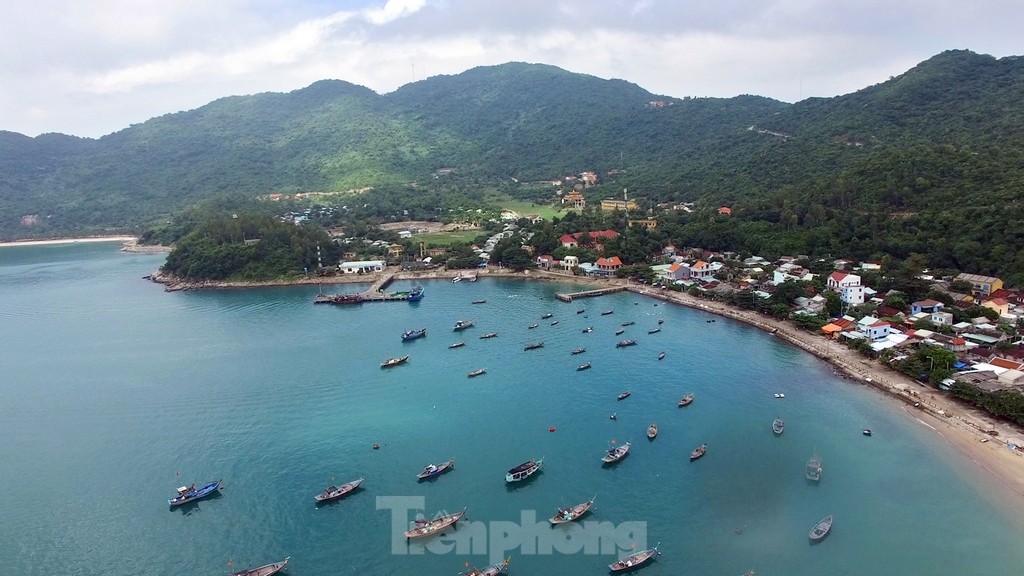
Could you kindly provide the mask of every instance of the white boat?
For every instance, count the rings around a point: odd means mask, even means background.
[[[507,471],[506,478],[506,482],[510,483],[524,480],[538,471],[541,467],[543,463],[543,458],[539,459],[529,460]]]
[[[820,456],[814,454],[807,463],[805,471],[805,475],[808,480],[819,481],[823,472]]]
[[[607,450],[602,459],[603,462],[608,464],[617,462],[627,456],[631,446],[631,442],[627,442],[620,446]]]

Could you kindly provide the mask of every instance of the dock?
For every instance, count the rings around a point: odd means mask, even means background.
[[[618,292],[625,291],[627,287],[623,286],[605,288],[569,293],[557,293],[555,297],[564,302],[571,302],[576,299],[595,297]]]
[[[365,302],[408,301],[410,293],[406,292],[389,293],[384,291],[394,280],[396,274],[385,274],[373,282],[369,287],[359,293],[335,294],[319,294],[314,299],[314,303],[339,304],[357,304]]]

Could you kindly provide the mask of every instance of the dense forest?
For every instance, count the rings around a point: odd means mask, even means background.
[[[543,201],[542,194],[532,183],[592,169],[602,175],[602,185],[584,191],[590,201],[620,194],[625,187],[668,227],[667,237],[684,245],[775,255],[784,253],[903,259],[920,253],[931,266],[1000,275],[1013,284],[1024,285],[1024,209],[1021,205],[1024,165],[1024,60],[949,50],[898,76],[851,94],[788,104],[756,96],[681,99],[654,95],[631,83],[571,73],[551,66],[511,63],[426,79],[384,95],[342,81],[323,81],[290,93],[223,98],[195,110],[165,115],[96,140],[53,134],[32,138],[0,131],[0,238],[130,231],[140,233],[154,223],[181,220],[170,215],[197,202],[229,195],[360,190],[346,208],[358,220],[439,219],[454,211],[486,206],[484,190]],[[657,202],[696,201],[695,214],[659,212]],[[732,217],[717,217],[714,206],[731,205]]]

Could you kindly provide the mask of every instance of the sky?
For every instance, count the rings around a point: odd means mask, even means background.
[[[296,90],[322,79],[341,79],[385,93],[429,76],[457,74],[474,67],[514,61],[549,64],[574,72],[631,81],[653,93],[676,97],[754,94],[789,102],[845,94],[884,81],[947,49],[966,49],[998,57],[1024,55],[1024,0],[87,0],[8,0],[0,14],[0,129],[35,136],[49,131],[96,138],[161,115],[196,108],[224,96]]]

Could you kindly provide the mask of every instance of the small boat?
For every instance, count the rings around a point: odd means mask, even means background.
[[[654,548],[635,553],[619,560],[609,565],[610,572],[623,572],[635,570],[647,563],[660,553],[658,549],[660,542]]]
[[[461,572],[461,576],[497,576],[503,573],[510,561],[510,558],[506,558],[503,562],[492,565],[481,569],[475,568],[471,568],[465,571]]]
[[[448,471],[454,466],[455,459],[453,458],[440,464],[429,464],[417,475],[417,479],[420,480],[430,479],[438,476]]]
[[[663,360],[666,354],[665,352],[660,352],[658,356],[658,360]]]
[[[428,521],[416,521],[415,527],[405,532],[406,539],[418,538],[431,536],[439,534],[446,528],[454,525],[465,516],[466,511],[465,507],[461,512],[439,516],[432,520]]]
[[[406,356],[389,358],[382,362],[380,365],[381,368],[388,368],[402,364],[408,361],[409,357],[407,354]]]
[[[658,328],[649,329],[648,334],[653,334],[657,333],[661,331],[661,329],[659,326]]]
[[[658,428],[656,423],[652,423],[648,428],[647,433],[647,437],[651,440],[655,439],[658,433]]]
[[[707,449],[707,443],[703,443],[691,452],[690,457],[691,461],[701,458],[705,454]]]
[[[593,331],[593,327],[591,326],[583,329],[582,330],[583,333],[590,333]]]
[[[585,370],[591,368],[591,362],[587,362],[577,367],[577,371],[580,371]]]
[[[784,423],[782,419],[776,418],[772,425],[772,430],[775,435],[781,435],[784,430]]]
[[[571,354],[574,355],[580,354],[586,352],[586,349],[584,348],[577,348],[572,351]]]
[[[220,490],[222,484],[222,480],[216,480],[196,489],[195,483],[190,486],[185,486],[177,488],[177,496],[168,499],[168,504],[172,507],[196,501],[211,495]]]
[[[869,429],[864,429],[862,432],[864,436],[870,436],[872,435],[872,431]]]
[[[578,314],[583,314],[585,311],[585,309],[581,309],[583,308],[580,309],[575,312]]]
[[[550,523],[554,525],[562,524],[574,521],[584,515],[592,506],[596,497],[595,497],[586,502],[567,508],[558,508],[555,515],[549,519]]]
[[[527,461],[508,470],[505,478],[508,483],[520,481],[524,480],[538,471],[541,467],[543,463],[543,458],[534,460],[532,459]]]
[[[538,327],[538,324],[532,324],[528,326],[528,329],[534,329]]]
[[[627,398],[631,395],[631,392],[627,390],[620,393],[617,397],[618,400],[623,400]]]
[[[284,560],[255,568],[233,572],[228,576],[271,576],[278,573],[285,568],[291,558],[287,556]]]
[[[692,393],[684,396],[678,403],[678,407],[684,407],[692,403],[694,399],[694,395]]]
[[[453,283],[457,283],[462,281],[463,277],[460,275],[455,277],[452,280]]]
[[[348,494],[360,487],[365,478],[358,478],[360,479],[337,486],[332,485],[327,487],[324,491],[313,497],[316,503],[323,503],[335,500]]]
[[[403,341],[409,341],[420,338],[425,336],[426,332],[426,327],[418,330],[407,330],[402,333],[401,337]]]
[[[631,446],[631,442],[627,442],[620,446],[608,449],[601,459],[604,463],[608,464],[618,462],[627,456]]]
[[[409,293],[407,299],[410,302],[417,302],[421,300],[424,296],[424,289],[420,286],[416,286]]]
[[[484,299],[478,299],[480,300],[476,300],[472,301],[472,304],[482,304],[486,303],[486,300]]]
[[[465,345],[465,341],[461,341],[451,344],[449,347],[450,349],[457,348],[461,347]]]
[[[616,345],[616,347],[626,347],[636,345],[636,341],[631,339],[623,339],[625,340],[620,340]]]
[[[546,313],[541,316],[541,319],[547,319],[552,317],[554,315],[551,313]]]
[[[635,321],[626,321],[628,322],[624,322],[620,325],[623,327],[631,326],[635,324]]]
[[[830,532],[834,518],[830,515],[816,523],[809,533],[809,537],[811,541],[820,541]]]
[[[626,329],[622,328],[618,328],[615,333],[616,335],[620,335],[624,333]]]
[[[613,314],[613,310],[606,310],[601,312],[601,315],[608,315]]]
[[[527,351],[536,349],[540,348],[544,346],[544,341],[539,341],[541,342],[536,342],[528,344],[524,347],[524,351]]]
[[[785,397],[784,393],[775,393],[774,396],[775,398],[780,399],[784,399]]]
[[[473,326],[475,322],[474,318],[469,320],[458,320],[453,327],[453,331],[460,331],[468,328]]]
[[[660,325],[664,323],[664,319],[662,318],[660,319],[658,319],[657,323]]]
[[[481,368],[468,373],[467,376],[469,378],[473,378],[481,375],[486,373],[486,369]]]
[[[559,322],[558,320],[557,320],[555,320],[551,322],[551,325],[554,326],[560,323]]]
[[[480,336],[480,339],[488,339],[493,338],[497,336],[497,332],[489,332]]]
[[[612,420],[617,420],[617,413],[613,413],[608,417]]]
[[[821,476],[823,471],[820,456],[815,454],[808,460],[805,470],[805,475],[808,480],[816,481],[820,481]]]

